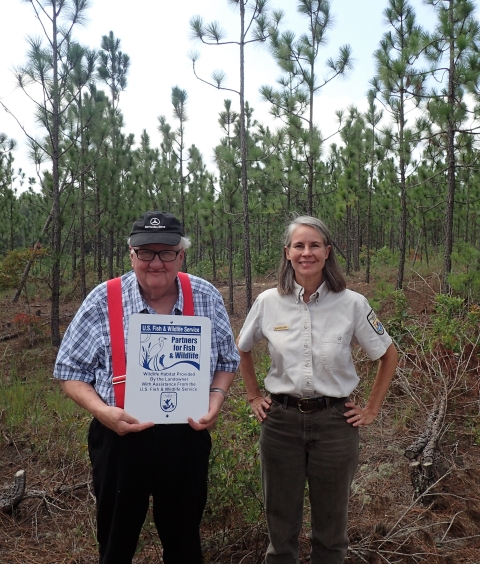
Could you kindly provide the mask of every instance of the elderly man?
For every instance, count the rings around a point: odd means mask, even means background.
[[[150,494],[153,498],[153,516],[163,547],[163,561],[167,564],[200,564],[202,560],[199,526],[206,503],[208,463],[211,442],[208,430],[215,422],[238,367],[239,359],[229,321],[220,293],[210,283],[190,275],[195,315],[210,317],[212,325],[211,354],[210,358],[211,382],[208,413],[197,421],[189,420],[189,424],[156,425],[139,421],[117,406],[112,383],[112,353],[106,283],[97,286],[85,300],[65,333],[58,355],[54,372],[66,394],[93,415],[88,437],[89,452],[92,465],[94,490],[97,502],[97,533],[101,564],[131,564],[148,507]],[[184,236],[180,222],[170,213],[150,210],[134,223],[129,241],[132,271],[121,277],[121,294],[123,305],[124,335],[128,336],[129,316],[135,313],[182,315],[186,298],[178,277],[186,249],[190,243]]]

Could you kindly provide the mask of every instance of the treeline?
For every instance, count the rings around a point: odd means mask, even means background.
[[[16,70],[17,85],[34,100],[37,120],[46,131],[43,140],[29,137],[32,158],[39,171],[38,179],[29,179],[14,165],[14,143],[5,136],[0,136],[0,255],[19,248],[48,249],[50,280],[52,292],[52,343],[59,344],[59,309],[61,281],[67,271],[79,281],[82,297],[87,293],[87,274],[94,271],[97,282],[123,272],[127,235],[132,222],[144,209],[166,209],[180,217],[193,241],[185,267],[212,277],[227,276],[232,287],[235,274],[246,277],[247,307],[251,304],[251,273],[263,273],[274,265],[280,251],[280,234],[291,213],[307,213],[322,217],[330,227],[347,272],[358,271],[363,264],[369,282],[371,254],[385,247],[398,257],[397,289],[402,288],[406,261],[411,250],[424,256],[443,253],[443,292],[450,289],[454,243],[464,255],[471,271],[480,266],[480,183],[477,140],[479,128],[480,32],[473,1],[465,0],[430,0],[434,31],[425,32],[408,0],[388,0],[384,14],[387,28],[375,53],[376,71],[370,82],[367,112],[351,107],[337,113],[338,135],[326,140],[313,116],[318,93],[332,80],[348,73],[354,63],[348,44],[328,59],[327,39],[332,23],[329,1],[298,0],[297,6],[306,27],[300,35],[282,28],[282,12],[270,10],[265,0],[238,0],[239,76],[244,77],[244,50],[253,41],[267,43],[280,75],[277,85],[258,85],[264,100],[270,104],[273,125],[260,124],[244,95],[242,79],[235,100],[230,92],[218,114],[219,144],[214,148],[216,172],[209,171],[198,148],[185,142],[188,114],[188,93],[177,85],[170,90],[174,121],[159,115],[160,147],[153,147],[145,130],[138,142],[124,128],[120,100],[127,83],[130,60],[113,32],[103,37],[98,51],[76,43],[73,32],[88,6],[85,0],[31,0],[32,8],[41,22],[42,39],[30,38],[25,65]],[[221,45],[228,42],[218,23],[204,23],[200,17],[191,18],[192,33],[200,42]],[[217,71],[207,83],[222,89],[223,74]],[[228,305],[233,311],[233,291]],[[192,55],[195,74],[197,56]]]

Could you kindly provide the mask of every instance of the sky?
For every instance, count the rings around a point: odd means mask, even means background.
[[[86,26],[75,28],[74,39],[89,47],[99,49],[102,36],[112,31],[121,41],[121,50],[130,56],[131,65],[127,78],[127,87],[120,97],[120,108],[124,116],[125,133],[134,133],[137,143],[144,128],[149,135],[153,146],[159,146],[158,116],[165,115],[169,123],[175,127],[170,97],[172,86],[178,86],[188,92],[186,135],[186,145],[195,144],[200,150],[208,167],[213,171],[213,149],[222,135],[217,119],[225,98],[232,98],[232,109],[238,109],[239,102],[236,93],[218,90],[195,79],[188,53],[194,50],[202,55],[197,63],[197,73],[208,81],[214,69],[223,69],[227,76],[225,86],[236,90],[239,86],[239,46],[207,46],[191,39],[189,22],[193,16],[201,15],[205,22],[218,21],[229,39],[236,40],[239,35],[239,12],[226,0],[90,0]],[[361,110],[366,110],[366,93],[375,71],[373,54],[387,29],[383,14],[389,0],[330,0],[335,23],[328,36],[329,42],[323,49],[318,68],[321,73],[327,70],[323,62],[337,55],[340,46],[350,44],[355,65],[346,78],[338,78],[325,87],[315,99],[315,121],[326,138],[336,132],[335,111],[354,105]],[[27,36],[41,36],[41,29],[30,3],[23,0],[0,0],[0,100],[32,136],[40,136],[43,132],[36,128],[33,118],[33,105],[22,91],[16,87],[13,70],[26,62]],[[269,105],[262,100],[258,90],[262,84],[274,85],[280,75],[278,68],[265,45],[247,45],[245,73],[246,98],[255,110],[254,118],[273,127],[278,126],[269,115]],[[14,118],[0,107],[0,131],[17,141],[19,147],[15,152],[15,168],[22,167],[30,177],[35,171],[27,156],[24,134]],[[280,28],[300,34],[306,31],[306,20],[296,12],[296,0],[270,0],[270,8],[286,12]],[[410,0],[420,24],[427,26],[435,19],[431,8],[423,5],[421,0]]]

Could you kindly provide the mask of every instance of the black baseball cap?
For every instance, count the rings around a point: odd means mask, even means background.
[[[137,246],[157,243],[174,246],[178,245],[183,235],[183,229],[181,224],[175,216],[168,212],[154,210],[145,212],[138,221],[134,222],[130,236],[130,246]]]

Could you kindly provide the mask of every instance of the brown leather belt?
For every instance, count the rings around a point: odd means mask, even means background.
[[[277,403],[286,406],[296,408],[303,413],[307,413],[329,408],[330,406],[338,403],[347,401],[348,398],[344,397],[340,398],[325,396],[301,398],[294,397],[286,394],[271,394],[271,399]]]

